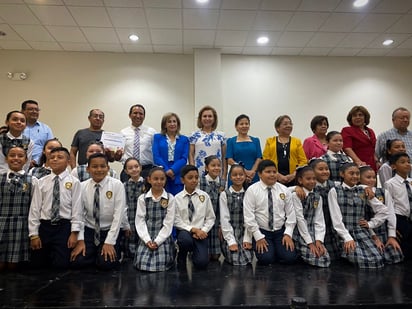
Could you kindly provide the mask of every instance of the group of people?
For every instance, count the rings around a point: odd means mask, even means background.
[[[94,265],[102,269],[114,269],[122,258],[131,258],[136,268],[145,271],[164,271],[176,265],[183,269],[190,260],[196,268],[205,269],[209,262],[223,258],[232,265],[248,265],[256,258],[258,264],[266,265],[277,262],[290,264],[301,260],[313,266],[328,267],[333,260],[344,258],[361,268],[379,268],[386,264],[397,263],[412,256],[412,202],[411,177],[412,134],[408,129],[411,112],[404,108],[395,109],[392,116],[393,128],[377,136],[369,126],[370,114],[364,106],[354,106],[347,115],[348,126],[339,131],[329,131],[328,117],[316,115],[309,124],[314,134],[303,141],[292,136],[293,124],[290,115],[279,116],[274,124],[277,135],[267,139],[262,153],[259,138],[248,135],[251,120],[244,113],[235,119],[236,136],[227,139],[224,133],[217,130],[219,116],[213,107],[205,106],[199,111],[196,131],[189,136],[180,134],[181,123],[177,113],[167,113],[162,118],[160,132],[143,124],[146,114],[144,106],[138,103],[130,107],[129,114],[131,125],[121,130],[125,142],[123,148],[113,151],[101,143],[105,115],[100,109],[92,109],[88,116],[90,127],[76,131],[69,151],[54,137],[50,128],[38,120],[40,110],[37,101],[29,100],[22,103],[21,110],[7,113],[5,130],[0,134],[0,182],[0,269],[13,269],[23,262],[28,262],[35,267],[79,268]],[[115,160],[124,163],[120,175],[108,165]]]

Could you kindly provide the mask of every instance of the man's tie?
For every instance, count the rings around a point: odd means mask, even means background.
[[[189,200],[188,205],[188,217],[190,222],[192,221],[193,215],[195,211],[195,210],[191,197],[191,195],[187,195]]]
[[[140,133],[139,135],[140,128],[135,128],[135,132],[133,148],[133,157],[134,157],[139,160],[140,158]]]
[[[406,179],[404,182],[407,190],[409,202],[410,209],[412,210],[412,190],[411,190],[409,182]],[[410,211],[409,217],[411,220],[412,216],[412,211]]]
[[[60,219],[59,211],[60,205],[60,193],[59,176],[55,176],[54,178],[54,182],[52,198],[51,217],[51,224],[56,224]]]
[[[93,207],[93,216],[95,221],[95,225],[94,242],[97,247],[100,243],[100,194],[99,190],[100,186],[99,184],[95,184],[94,202]]]
[[[268,193],[268,202],[269,220],[269,226],[270,230],[273,230],[274,225],[273,220],[273,200],[272,196],[271,187],[267,187]]]

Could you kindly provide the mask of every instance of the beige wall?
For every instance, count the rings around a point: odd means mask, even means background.
[[[221,103],[209,102],[203,103],[214,105],[220,112],[219,128],[231,136],[235,134],[233,123],[235,117],[241,113],[247,113],[252,119],[251,134],[260,137],[263,146],[266,138],[274,134],[273,121],[280,114],[289,114],[295,124],[293,135],[303,139],[310,135],[309,123],[314,114],[323,114],[329,117],[331,128],[339,130],[346,125],[346,114],[353,105],[365,105],[372,114],[371,127],[378,133],[391,127],[390,115],[395,107],[404,106],[412,110],[412,58],[372,57],[307,57],[221,56],[213,50],[208,52],[198,52],[196,62],[193,55],[82,53],[16,51],[0,51],[0,79],[1,101],[0,113],[4,119],[7,112],[13,109],[19,109],[21,101],[31,98],[39,101],[42,109],[40,120],[50,125],[56,135],[68,148],[76,130],[88,126],[87,115],[90,108],[101,108],[106,114],[104,129],[111,131],[118,131],[129,124],[128,109],[133,103],[142,103],[147,109],[146,124],[160,130],[160,119],[165,112],[174,111],[180,115],[182,122],[182,132],[187,134],[195,129],[198,106],[202,105],[198,98],[211,97],[207,92],[221,91]],[[29,77],[24,81],[10,81],[6,75],[8,71],[15,72],[26,72]],[[213,70],[207,69],[204,59],[211,59]],[[203,72],[217,75],[201,79]],[[216,89],[216,81],[220,81],[221,89]],[[195,68],[197,62],[203,65]],[[215,64],[221,65],[220,70]]]

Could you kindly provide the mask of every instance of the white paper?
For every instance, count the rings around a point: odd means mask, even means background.
[[[103,131],[102,134],[101,141],[106,149],[107,148],[108,148],[113,151],[116,151],[120,149],[124,149],[125,143],[125,139],[123,135],[119,133]]]

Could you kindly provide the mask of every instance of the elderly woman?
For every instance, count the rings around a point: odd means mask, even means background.
[[[300,139],[291,136],[293,125],[291,118],[287,115],[281,115],[275,121],[274,126],[278,136],[271,137],[266,140],[266,142],[263,153],[263,159],[268,159],[273,161],[277,164],[278,173],[277,180],[284,185],[290,186],[295,184],[295,175],[296,168],[307,164],[307,159],[304,152],[302,144]]]
[[[318,158],[324,155],[327,151],[327,145],[326,134],[329,127],[328,118],[322,115],[318,115],[313,117],[310,124],[311,129],[314,135],[305,139],[303,145],[306,157],[309,159]]]
[[[376,172],[378,168],[377,163],[377,158],[375,154],[376,137],[374,131],[367,126],[370,122],[370,114],[366,108],[362,106],[354,106],[349,112],[347,116],[347,121],[349,126],[343,128],[341,132],[343,140],[343,151],[359,166],[368,165],[372,167]]]

